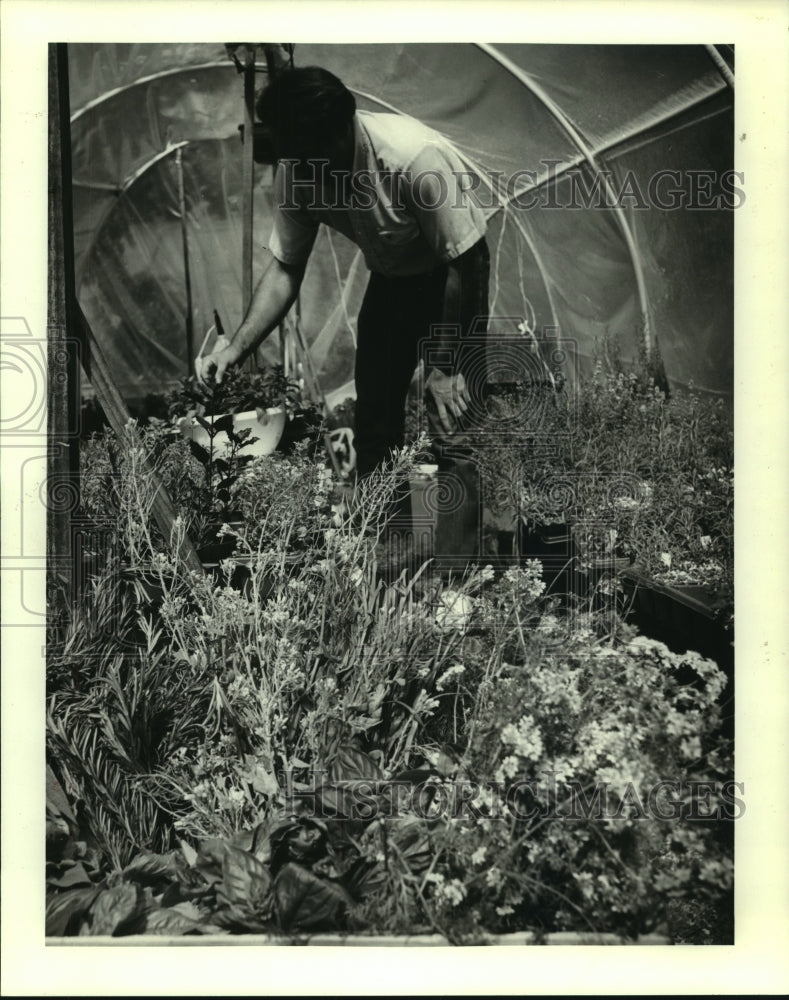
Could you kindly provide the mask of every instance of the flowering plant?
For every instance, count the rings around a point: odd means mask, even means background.
[[[574,388],[552,393],[547,404],[538,405],[530,390],[500,400],[500,410],[491,415],[492,440],[478,453],[488,505],[499,517],[506,512],[528,525],[566,524],[571,531],[581,568],[586,568],[598,558],[619,556],[639,564],[651,577],[668,582],[696,582],[730,597],[733,587],[733,432],[722,400],[705,400],[691,388],[668,395],[655,373],[654,360],[629,369],[613,354],[610,368],[598,359],[590,376],[582,377]],[[508,430],[514,420],[518,433]]]
[[[216,576],[188,572],[179,557],[186,521],[179,517],[168,539],[151,530],[149,486],[136,450],[123,447],[116,485],[119,546],[132,566],[158,579],[162,599],[154,609],[111,561],[49,648],[48,752],[69,800],[82,802],[80,841],[50,859],[48,914],[50,933],[302,932],[357,929],[389,933],[435,930],[457,944],[508,931],[609,931],[630,936],[668,926],[688,900],[706,908],[708,925],[727,919],[731,878],[730,822],[738,808],[728,746],[718,726],[725,679],[714,664],[694,654],[679,655],[596,613],[560,618],[535,560],[499,572],[474,566],[448,588],[426,565],[409,567],[394,579],[382,574],[377,555],[383,515],[419,454],[419,443],[362,483],[347,505],[338,504],[333,474],[304,449],[248,462],[232,487],[246,524],[222,529],[235,548]],[[242,561],[248,569],[243,584],[233,583]]]

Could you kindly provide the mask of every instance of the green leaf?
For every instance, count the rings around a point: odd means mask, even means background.
[[[167,908],[172,912],[179,914],[184,917],[193,921],[198,922],[202,919],[203,915],[200,908],[193,901],[184,901]]]
[[[229,846],[228,842],[220,838],[208,838],[199,844],[196,860],[194,867],[209,883],[221,882],[224,856]]]
[[[354,799],[351,790],[338,785],[324,784],[314,791],[318,810],[317,815],[323,818],[333,818],[348,819],[354,814]]]
[[[96,900],[91,910],[91,925],[90,934],[95,935],[113,935],[117,933],[135,917],[141,914],[143,907],[143,895],[137,886],[127,883],[123,883],[112,888],[102,891]]]
[[[233,429],[233,414],[225,414],[214,420],[214,432],[217,434],[221,432],[224,432],[228,434],[232,433]]]
[[[369,754],[352,746],[341,746],[329,774],[332,781],[379,781],[383,780],[384,773]]]
[[[326,851],[326,829],[325,825],[311,818],[304,818],[293,821],[289,820],[280,824],[272,831],[270,838],[275,867],[289,860],[301,862],[313,861],[323,856]]]
[[[190,450],[193,456],[203,465],[207,465],[210,460],[209,452],[195,441],[190,439],[189,444]]]
[[[376,717],[364,715],[357,715],[349,718],[348,723],[353,732],[364,733],[378,725],[380,722],[380,716]]]
[[[263,919],[246,907],[236,905],[232,905],[213,914],[213,919],[218,926],[224,930],[246,933],[261,933],[270,929],[269,919]],[[205,926],[202,933],[210,933]]]
[[[341,885],[321,879],[296,864],[287,863],[275,879],[274,892],[278,922],[283,931],[342,929],[346,922],[346,913],[354,901]]]
[[[352,894],[358,898],[367,897],[382,890],[386,883],[387,875],[383,865],[377,862],[370,862],[360,859],[343,877],[344,883]]]
[[[189,917],[173,908],[168,909],[154,909],[146,914],[144,931],[151,934],[166,935],[181,935],[199,930],[199,924],[197,920]]]
[[[66,867],[62,873],[56,876],[47,878],[47,885],[63,889],[84,885],[92,886],[93,882],[81,862],[77,862],[67,867]]]
[[[405,816],[391,820],[387,824],[387,832],[390,839],[396,844],[400,857],[404,859],[412,872],[423,871],[430,863],[432,854],[428,823],[424,820],[415,816]]]
[[[56,853],[56,848],[63,845],[69,837],[71,831],[66,820],[59,816],[56,820],[47,819],[45,825],[45,836],[48,856],[50,856],[50,852]]]
[[[259,859],[249,852],[231,846],[226,849],[222,866],[222,881],[217,890],[217,896],[231,906],[235,905],[248,912],[255,914],[265,914],[270,906],[270,878],[267,868]]]
[[[70,828],[76,833],[77,827],[77,822],[70,804],[62,787],[48,763],[46,769],[46,805],[47,815],[54,819],[61,818],[66,821]]]
[[[72,889],[51,895],[47,901],[46,908],[45,929],[46,935],[56,937],[76,934],[77,930],[78,919],[86,914],[96,899],[103,891],[100,887]]]
[[[208,421],[203,417],[196,414],[194,418],[196,423],[198,423],[209,436],[209,438],[213,438],[216,433],[214,427],[216,426],[212,422]]]
[[[128,879],[144,884],[154,884],[163,880],[176,880],[178,875],[176,855],[172,852],[165,854],[157,854],[149,852],[140,852],[121,873]]]
[[[211,923],[206,923],[198,925],[198,930],[200,934],[209,935],[229,934],[230,932],[227,927],[222,927],[218,922],[213,922]],[[264,930],[268,930],[269,928],[265,926]]]
[[[249,780],[254,790],[260,794],[273,799],[279,795],[280,789],[276,778],[271,769],[261,764],[252,764],[247,772]]]

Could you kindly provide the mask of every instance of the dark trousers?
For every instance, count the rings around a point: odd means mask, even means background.
[[[436,339],[435,325],[441,325],[448,266],[443,264],[427,274],[394,278],[372,273],[359,316],[355,376],[357,394],[355,432],[358,476],[366,475],[404,444],[405,403],[408,389],[420,357],[420,341]],[[481,537],[480,485],[476,466],[468,458],[468,446],[473,436],[473,420],[464,421],[454,434],[448,436],[439,423],[429,392],[427,402],[428,428],[439,468],[438,509],[436,555],[460,560],[480,554]],[[461,341],[473,331],[476,338],[485,334],[488,308],[489,254],[484,238],[458,259],[460,271]],[[455,345],[454,371],[463,373],[468,384],[479,385],[480,346],[466,352]],[[449,498],[443,511],[441,497]]]

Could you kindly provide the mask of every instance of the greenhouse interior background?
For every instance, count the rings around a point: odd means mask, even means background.
[[[47,939],[75,936],[330,943],[729,944],[734,940],[733,824],[744,808],[734,773],[734,211],[745,198],[734,165],[734,47],[730,45],[308,44],[254,43],[53,45],[50,57],[50,211],[60,218],[62,242],[50,257],[50,303],[82,350],[81,372],[72,356],[49,419],[80,410],[79,429],[53,466],[48,525],[51,562],[47,649]],[[358,112],[409,117],[432,130],[463,161],[485,215],[491,266],[483,357],[486,402],[468,459],[478,472],[478,551],[439,560],[440,541],[466,508],[425,421],[426,372],[418,367],[405,406],[405,444],[368,478],[354,473],[355,354],[368,271],[359,247],[322,225],[295,306],[250,362],[209,387],[194,378],[195,363],[240,326],[259,277],[271,263],[275,167],[255,157],[254,97],[273,77],[309,65],[330,70],[352,91]],[[410,528],[390,531],[406,491]]]

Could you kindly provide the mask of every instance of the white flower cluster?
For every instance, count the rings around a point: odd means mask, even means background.
[[[521,566],[511,568],[504,573],[503,579],[515,589],[521,599],[535,600],[542,595],[545,589],[545,583],[542,578],[543,567],[539,560],[529,559]]]
[[[681,654],[672,652],[664,643],[644,636],[635,636],[626,647],[629,653],[651,659],[654,658],[671,670],[678,670],[683,667],[690,667],[705,683],[705,699],[711,704],[717,701],[727,684],[727,679],[714,660],[703,657],[700,653],[690,650]]]
[[[277,629],[284,630],[290,625],[292,618],[291,608],[281,593],[266,604],[261,614],[261,619],[265,625]]]
[[[583,728],[582,755],[582,762],[584,767],[592,769],[598,768],[607,762],[619,762],[627,752],[628,740],[628,732],[620,728],[616,718],[609,718],[599,719],[595,718],[590,720]]]
[[[487,847],[481,844],[473,853],[470,860],[473,865],[481,865],[485,861],[487,853]]]
[[[539,760],[543,753],[543,742],[541,732],[532,715],[525,715],[520,720],[517,725],[509,724],[501,731],[501,738],[502,742],[511,746],[516,754],[521,758],[535,761]]]
[[[426,880],[434,885],[434,894],[437,901],[449,903],[453,907],[459,905],[466,897],[467,891],[463,883],[456,879],[447,881],[443,875],[435,872],[431,872],[426,876]]]

